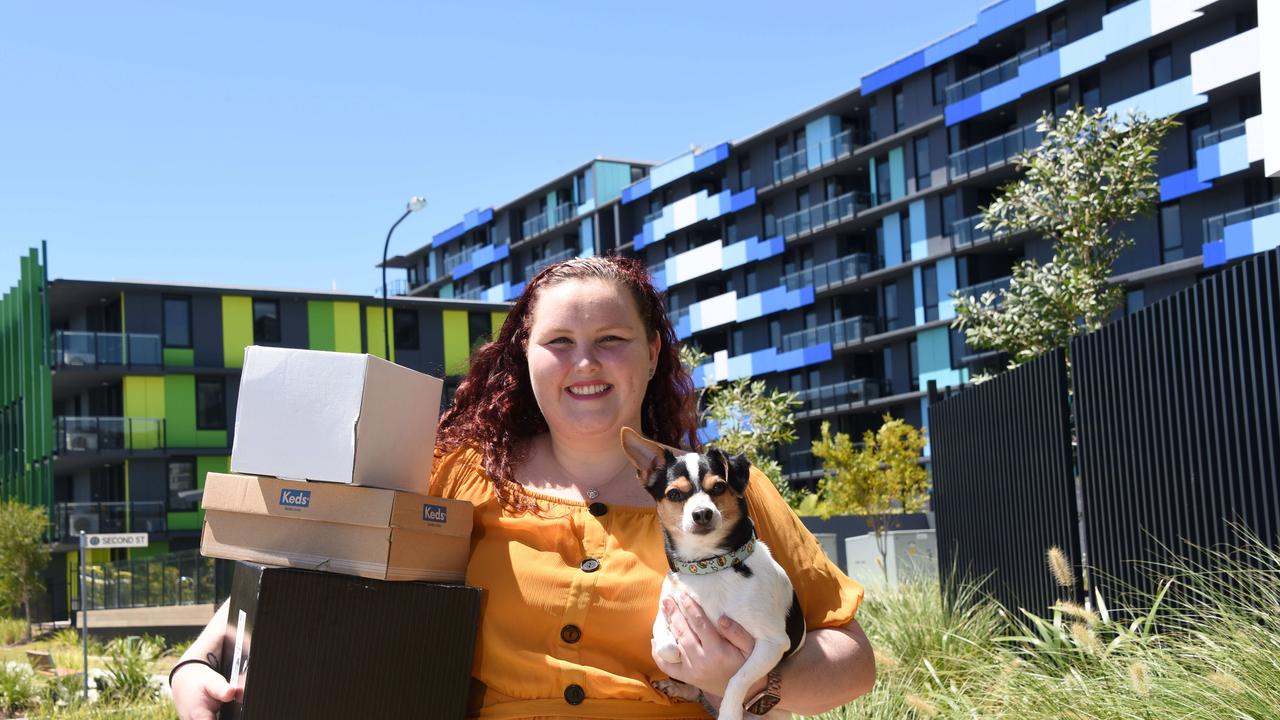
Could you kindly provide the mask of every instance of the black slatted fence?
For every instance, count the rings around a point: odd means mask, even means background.
[[[1124,589],[1152,592],[1156,573],[1146,563],[1167,561],[1169,553],[1203,562],[1205,548],[1239,545],[1241,528],[1272,542],[1280,531],[1280,477],[1277,463],[1280,441],[1280,254],[1274,251],[1249,260],[1072,343],[1080,469],[1086,499],[1085,514],[1089,558],[1104,598],[1122,601]]]
[[[936,514],[936,528],[940,567],[966,581],[985,581],[984,589],[1007,606],[1042,611],[1059,599],[1079,600],[1079,589],[1058,588],[1045,563],[1045,553],[1056,545],[1072,558],[1078,557],[1074,482],[1071,470],[1070,431],[1063,352],[1055,351],[930,407],[929,425],[933,474],[932,504]]]

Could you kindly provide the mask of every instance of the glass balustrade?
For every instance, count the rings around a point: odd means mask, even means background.
[[[782,278],[783,284],[792,291],[808,286],[813,286],[815,290],[819,290],[853,280],[874,269],[871,256],[867,253],[857,253],[813,267],[786,274]]]
[[[866,337],[875,333],[877,326],[875,319],[869,316],[858,316],[783,335],[782,341],[782,351],[787,352],[830,342],[832,346],[859,342]]]
[[[967,175],[1001,166],[1015,159],[1020,152],[1037,147],[1042,139],[1042,135],[1033,124],[1010,132],[961,151],[951,154],[949,158],[949,176],[954,180]]]
[[[863,133],[857,133],[851,128],[825,140],[818,141],[810,146],[775,160],[773,164],[773,182],[776,184],[850,156],[858,146],[867,144],[867,136]]]
[[[852,191],[832,199],[793,213],[781,217],[778,221],[778,232],[786,238],[794,237],[815,231],[831,225],[851,219],[859,212],[869,209],[871,205],[870,194],[862,191]]]
[[[947,86],[945,91],[947,104],[951,104],[1017,77],[1020,66],[1056,49],[1056,45],[1050,41],[1024,51],[1013,57],[998,64],[962,79]]]
[[[847,404],[867,402],[880,396],[881,384],[875,380],[864,378],[836,383],[799,391],[798,396],[801,403],[799,412],[812,412]]]
[[[75,540],[81,530],[87,534],[137,532],[158,533],[167,531],[167,511],[164,501],[140,501],[136,502],[69,502],[55,503],[51,517],[55,537],[66,540]]]
[[[1202,221],[1204,242],[1208,243],[1223,240],[1225,236],[1225,227],[1248,221],[1280,212],[1280,197],[1274,200],[1238,210],[1206,218]]]
[[[576,248],[567,248],[537,260],[525,266],[524,272],[524,276],[526,280],[532,279],[540,270],[552,264],[572,258],[577,257],[580,251]]]
[[[563,203],[557,206],[526,220],[522,224],[522,239],[527,239],[540,234],[567,222],[576,216],[576,206],[571,203]]]
[[[94,332],[59,330],[54,333],[54,363],[56,367],[109,366],[162,366],[161,337],[157,334]]]
[[[58,416],[55,420],[55,429],[59,453],[70,453],[159,449],[165,447],[165,422],[164,418],[129,417]]]
[[[1002,304],[1002,296],[999,291],[1008,289],[1010,285],[1011,275],[1002,277],[957,289],[954,293],[954,297],[966,297],[981,298],[984,293],[991,292],[997,295],[996,305]]]
[[[1246,122],[1240,122],[1208,133],[1197,138],[1197,149],[1201,149],[1215,145],[1245,134],[1246,132]]]
[[[988,228],[978,228],[983,219],[981,213],[955,221],[952,225],[950,238],[952,249],[958,249],[982,244],[997,238],[999,234]]]

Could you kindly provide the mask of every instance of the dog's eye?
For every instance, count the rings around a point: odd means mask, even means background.
[[[685,494],[677,489],[673,488],[666,491],[666,499],[675,502],[679,502],[684,500]]]
[[[728,488],[727,484],[722,481],[716,481],[708,491],[708,494],[712,496],[717,496],[723,494]]]

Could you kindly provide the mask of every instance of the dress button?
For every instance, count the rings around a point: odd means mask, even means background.
[[[581,704],[585,698],[585,692],[581,686],[577,684],[569,684],[564,691],[564,697],[567,703],[574,705]]]
[[[588,507],[589,512],[594,516],[599,517],[604,515],[608,512],[608,508],[604,503],[598,502],[593,502]]]
[[[565,642],[571,644],[578,642],[580,639],[582,634],[580,628],[572,624],[568,624],[563,627],[560,634],[561,639]]]
[[[583,560],[580,564],[580,569],[584,572],[591,573],[596,571],[600,568],[600,563],[597,559],[591,558]]]

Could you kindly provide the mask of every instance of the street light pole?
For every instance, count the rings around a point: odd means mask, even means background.
[[[391,362],[388,322],[387,316],[389,312],[388,293],[386,274],[386,267],[389,245],[393,233],[397,226],[413,212],[420,210],[427,205],[427,201],[419,196],[415,196],[410,199],[402,216],[391,226],[385,241],[382,264],[382,294],[384,337],[384,359]]]

